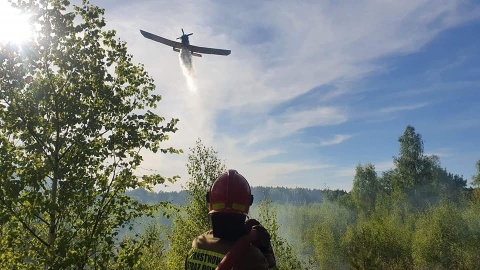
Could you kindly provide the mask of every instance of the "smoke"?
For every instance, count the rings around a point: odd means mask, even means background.
[[[186,79],[188,87],[190,91],[195,93],[197,90],[196,77],[194,68],[192,60],[192,55],[190,51],[188,50],[181,49],[179,56],[180,63],[182,70],[183,73]]]

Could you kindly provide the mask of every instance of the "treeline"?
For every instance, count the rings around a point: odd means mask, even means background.
[[[252,192],[255,201],[268,200],[274,203],[281,204],[287,204],[298,205],[314,203],[321,203],[323,200],[326,193],[327,197],[334,193],[342,194],[346,194],[346,192],[341,190],[336,191],[302,188],[272,187],[266,187],[261,186],[257,187],[252,187]],[[164,192],[163,191],[153,192],[148,191],[142,188],[139,188],[128,192],[127,195],[135,199],[148,204],[163,202],[170,202],[175,205],[184,206],[188,201],[189,193],[184,190],[180,191]]]
[[[278,216],[289,216],[280,222],[283,226],[282,233],[295,236],[288,239],[296,248],[301,258],[314,260],[314,269],[477,269],[480,256],[480,160],[477,164],[478,173],[472,180],[473,188],[467,187],[467,180],[442,168],[437,157],[424,155],[422,137],[409,125],[399,139],[400,147],[399,155],[394,158],[394,168],[379,176],[372,164],[358,164],[353,182],[353,189],[348,193],[327,202],[302,206],[283,206]]]

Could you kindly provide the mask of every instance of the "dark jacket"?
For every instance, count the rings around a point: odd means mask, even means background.
[[[235,243],[218,238],[214,238],[212,230],[197,237],[192,243],[192,247],[187,256],[185,263],[185,269],[203,269],[214,270],[226,254]],[[252,245],[251,245],[245,254],[245,257],[240,264],[232,269],[239,270],[268,270],[268,263],[266,259],[259,249]]]

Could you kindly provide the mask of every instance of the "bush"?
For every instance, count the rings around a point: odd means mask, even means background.
[[[469,229],[459,210],[449,205],[442,205],[428,210],[424,216],[418,219],[413,241],[413,256],[416,266],[423,268],[460,269],[465,268],[464,253],[463,249],[468,245]]]
[[[343,246],[348,258],[350,267],[357,269],[409,269],[413,268],[413,261],[411,255],[411,232],[407,224],[402,223],[400,218],[395,215],[373,217],[368,220],[362,220],[355,226],[350,226],[347,231],[343,240]]]

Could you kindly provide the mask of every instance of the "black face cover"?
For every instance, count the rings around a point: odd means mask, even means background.
[[[245,226],[246,215],[227,213],[216,213],[211,215],[213,233],[214,237],[215,237],[229,241],[235,242],[246,233]]]

